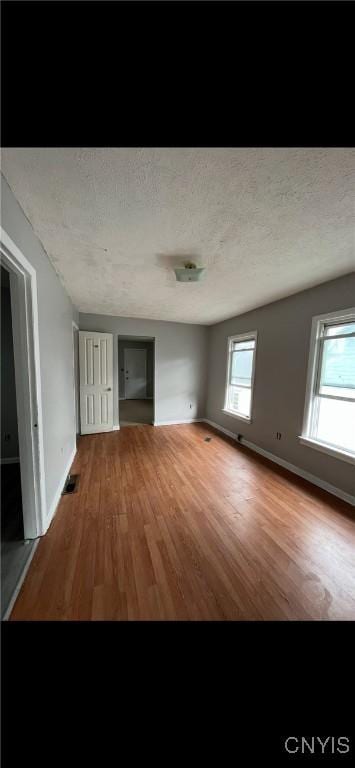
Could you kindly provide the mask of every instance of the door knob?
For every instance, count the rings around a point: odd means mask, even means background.
[[[111,391],[111,387],[110,387],[105,390],[107,391]]]

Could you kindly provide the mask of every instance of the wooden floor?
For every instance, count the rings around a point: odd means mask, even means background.
[[[132,400],[128,399],[126,400],[121,400],[119,404],[119,419],[120,427],[131,425],[147,424],[152,425],[154,421],[154,408],[153,399],[136,399]]]
[[[12,614],[11,620],[214,620],[355,619],[355,512],[353,508],[222,436],[203,424],[156,427],[146,425],[124,428],[119,432],[81,437],[72,472],[81,473],[78,493],[63,497],[47,535],[41,540]]]

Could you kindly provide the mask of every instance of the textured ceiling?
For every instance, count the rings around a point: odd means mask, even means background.
[[[53,264],[74,304],[80,311],[164,320],[210,324],[352,271],[355,267],[354,224],[355,151],[351,149],[195,149],[6,149],[2,151],[2,170]],[[183,264],[187,257],[208,268],[201,283],[177,283],[172,268]]]

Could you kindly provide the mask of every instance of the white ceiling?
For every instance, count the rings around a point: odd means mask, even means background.
[[[354,223],[355,149],[34,149],[6,149],[2,151],[2,170],[53,264],[74,304],[82,312],[206,324],[216,322],[349,272],[355,268]],[[202,282],[196,283],[177,283],[172,268],[183,264],[187,257],[208,268]]]

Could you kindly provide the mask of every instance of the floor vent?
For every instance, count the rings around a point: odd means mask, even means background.
[[[62,495],[64,495],[76,492],[77,490],[78,483],[79,479],[79,475],[78,474],[74,474],[72,475],[68,475],[68,477],[66,481]]]
[[[205,440],[205,442],[209,442],[213,439],[211,437],[207,437],[203,440]]]

